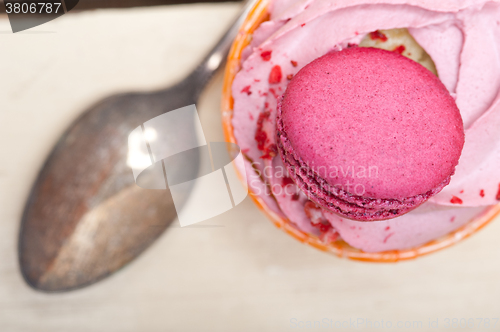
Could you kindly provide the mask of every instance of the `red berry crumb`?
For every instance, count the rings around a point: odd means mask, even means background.
[[[482,197],[486,196],[485,195],[485,193],[483,189],[481,189],[479,195]]]
[[[399,45],[401,46],[396,47],[393,51],[399,54],[402,54],[406,49],[404,45]]]
[[[251,95],[253,93],[250,90],[250,85],[246,86],[241,90],[241,93],[247,93],[247,95]]]
[[[460,192],[461,194],[464,193],[464,190],[461,190]]]
[[[388,39],[386,35],[382,33],[378,30],[377,30],[370,33],[370,38],[373,40],[379,40],[383,42],[387,41]]]
[[[328,224],[318,223],[319,224],[314,224],[315,228],[316,227],[323,233],[327,232],[331,226],[332,225]]]
[[[293,194],[291,199],[294,201],[297,201],[300,197],[301,196],[297,193]]]
[[[281,68],[279,65],[275,65],[271,70],[268,80],[270,84],[275,84],[280,83],[280,82],[282,78],[282,73]]]
[[[267,112],[261,112],[259,115],[257,122],[257,127],[254,138],[256,139],[258,149],[262,151],[264,150],[264,147],[268,139],[267,134],[263,129],[264,120],[268,118],[270,115],[270,111],[265,111]]]
[[[272,88],[270,88],[269,91],[274,97],[274,98],[278,99],[280,95]]]
[[[321,234],[319,238],[322,242],[328,244],[332,242],[334,242],[338,240],[340,236],[338,232],[332,227],[327,230],[327,232]]]
[[[336,241],[339,237],[338,233],[323,215],[321,208],[314,203],[309,200],[304,206],[304,211],[306,215],[311,221],[311,225],[317,228],[321,233],[319,237],[320,241],[324,243],[330,243]]]
[[[267,134],[263,131],[256,131],[255,137],[256,143],[257,141],[257,146],[260,151],[264,150],[264,146],[267,141]]]
[[[304,211],[306,215],[311,221],[312,225],[315,226],[319,224],[327,224],[331,226],[323,215],[323,214],[320,207],[311,201],[307,201],[304,206]]]
[[[302,26],[300,27],[303,27],[307,24],[304,23],[300,25]]]
[[[453,204],[461,204],[464,202],[461,199],[455,196],[454,195],[450,201]]]
[[[271,159],[277,155],[277,148],[276,144],[271,144],[266,148],[264,150],[265,153],[259,158],[264,159]],[[266,137],[267,139],[267,134]]]
[[[290,184],[294,184],[294,182],[290,177],[286,176],[284,178],[283,176],[282,182],[282,186],[284,187]]]
[[[291,63],[293,67],[297,67],[298,64],[297,61],[291,60]]]
[[[271,59],[271,55],[272,51],[268,51],[270,50],[266,51],[263,51],[261,54],[261,56],[264,61],[269,61]]]
[[[387,243],[388,239],[396,233],[391,233],[387,235],[383,241],[383,243]]]
[[[500,185],[499,183],[499,188],[496,196],[496,200],[500,201]]]
[[[287,74],[287,80],[291,80],[292,79],[294,75],[293,74],[289,74],[288,76]]]

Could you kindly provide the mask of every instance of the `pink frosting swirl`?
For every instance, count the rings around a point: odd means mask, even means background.
[[[232,88],[234,100],[234,135],[245,154],[252,160],[261,177],[253,177],[248,185],[270,203],[269,191],[271,189],[278,204],[271,204],[277,212],[285,215],[305,231],[317,233],[303,209],[307,198],[290,182],[279,157],[275,156],[275,126],[277,98],[285,91],[289,77],[313,60],[333,50],[339,50],[350,44],[356,44],[369,32],[380,29],[408,28],[411,34],[433,59],[442,82],[455,98],[466,128],[464,149],[455,173],[449,185],[421,207],[406,215],[382,222],[362,223],[346,219],[324,212],[325,216],[347,242],[353,246],[368,251],[379,251],[412,247],[444,235],[465,224],[482,207],[498,203],[500,199],[500,136],[497,131],[500,126],[500,1],[468,0],[415,0],[411,1],[393,0],[277,0],[270,3],[271,18],[255,31],[251,45],[244,51],[240,72],[236,75]]]

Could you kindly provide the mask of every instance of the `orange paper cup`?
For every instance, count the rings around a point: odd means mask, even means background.
[[[306,243],[320,250],[334,254],[340,257],[345,257],[355,260],[375,262],[393,262],[404,260],[413,259],[439,250],[450,246],[466,238],[479,230],[500,214],[500,204],[487,208],[468,223],[450,234],[417,247],[411,249],[380,252],[364,252],[351,246],[344,241],[340,240],[327,244],[321,242],[317,236],[306,233],[297,228],[291,221],[274,213],[261,198],[250,191],[250,195],[254,202],[276,226],[301,242]],[[232,119],[233,111],[233,98],[231,92],[231,88],[234,77],[240,69],[240,60],[243,49],[250,43],[253,33],[258,26],[269,18],[269,14],[267,10],[270,0],[259,0],[254,6],[248,15],[232,45],[228,58],[224,78],[222,100],[222,117],[224,134],[227,142],[237,143],[233,133]]]

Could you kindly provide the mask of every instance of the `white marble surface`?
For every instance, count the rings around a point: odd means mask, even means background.
[[[218,225],[222,227],[172,227],[146,252],[134,262],[106,280],[87,288],[69,293],[49,295],[33,291],[23,281],[19,273],[16,248],[20,217],[27,194],[41,164],[62,131],[82,110],[101,98],[120,91],[155,89],[173,82],[188,72],[216,40],[238,11],[238,4],[192,5],[124,10],[102,10],[68,15],[32,30],[13,35],[5,18],[0,19],[0,252],[0,331],[72,332],[105,331],[282,331],[305,330],[297,325],[308,321],[333,322],[333,326],[316,327],[311,330],[337,330],[335,326],[343,323],[346,330],[368,330],[366,320],[371,320],[373,329],[379,324],[391,322],[393,331],[396,325],[421,321],[423,326],[407,330],[428,331],[446,330],[446,318],[473,318],[477,331],[478,318],[500,318],[500,312],[500,221],[494,222],[473,237],[451,248],[417,260],[392,264],[358,263],[327,255],[297,242],[277,229],[256,209],[248,198],[238,208],[199,225]],[[208,141],[222,141],[219,111],[221,80],[220,74],[207,90],[198,106]],[[440,328],[430,328],[428,323],[437,319]],[[500,321],[493,329],[493,320],[488,331],[500,330]]]

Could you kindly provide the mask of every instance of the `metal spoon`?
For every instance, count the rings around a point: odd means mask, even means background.
[[[163,113],[196,103],[202,90],[227,56],[231,44],[254,2],[247,2],[238,18],[196,69],[182,81],[167,89],[149,93],[128,93],[112,96],[100,101],[81,115],[62,136],[45,162],[32,189],[23,213],[19,242],[19,257],[22,274],[29,285],[38,290],[53,292],[70,290],[94,283],[112,273],[132,260],[147,248],[168,226],[176,217],[174,206],[168,190],[146,190],[135,185],[132,172],[127,165],[127,136],[132,130],[146,121]],[[194,165],[190,171],[196,174],[198,165]]]

